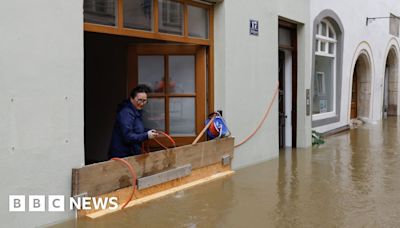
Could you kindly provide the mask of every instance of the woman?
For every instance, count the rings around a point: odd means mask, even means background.
[[[109,158],[116,157],[121,157],[119,158],[141,154],[141,145],[143,141],[157,137],[158,135],[154,129],[150,130],[145,130],[142,119],[142,110],[147,102],[147,95],[150,91],[150,88],[145,85],[139,85],[131,91],[130,98],[125,100],[117,107],[117,114],[112,134],[110,147],[109,150]]]

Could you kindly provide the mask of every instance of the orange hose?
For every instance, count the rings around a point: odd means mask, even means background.
[[[167,150],[169,148],[163,144],[155,138],[154,139],[155,143],[156,142],[162,147]]]
[[[124,204],[121,209],[121,210],[125,208],[127,204],[131,201],[135,193],[136,187],[136,183],[137,177],[135,173],[135,171],[133,167],[130,163],[123,159],[116,157],[110,159],[112,160],[121,162],[127,166],[131,174],[132,178],[132,187],[133,185],[132,191],[129,198],[128,199]]]
[[[279,91],[279,82],[277,82],[276,89],[274,93],[274,95],[264,115],[262,119],[254,131],[242,141],[233,147],[235,147],[236,148],[242,145],[252,138],[258,131],[261,127],[265,121],[269,114],[273,104],[276,98]]]
[[[166,133],[162,131],[157,131],[157,133],[159,133],[163,135],[169,139],[173,145],[175,147],[176,147],[176,143],[172,137]]]
[[[173,145],[173,147],[176,147],[176,143],[173,138],[166,133],[162,131],[155,131],[158,133],[163,135],[169,139],[169,140]],[[159,144],[159,145],[165,149],[170,149],[158,140],[156,138],[152,139]],[[147,152],[144,147],[144,143],[142,143],[142,149],[141,147],[142,153],[143,154],[145,154],[149,152],[149,147]]]

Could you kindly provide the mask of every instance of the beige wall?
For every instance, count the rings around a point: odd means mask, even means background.
[[[386,62],[386,58],[390,48],[394,47],[398,53],[399,45],[399,38],[394,36],[389,33],[390,28],[389,19],[381,19],[369,21],[368,27],[365,22],[367,17],[374,17],[378,15],[390,16],[391,13],[395,15],[400,15],[400,6],[397,0],[353,0],[355,1],[341,0],[332,1],[330,0],[314,0],[310,2],[310,18],[313,22],[318,14],[327,9],[331,10],[337,14],[343,26],[344,34],[342,68],[342,83],[340,111],[340,120],[335,123],[329,124],[315,128],[316,131],[325,132],[348,125],[350,120],[351,96],[351,86],[355,63],[361,52],[367,52],[369,57],[370,77],[371,84],[369,105],[370,109],[366,121],[370,123],[375,123],[382,118],[383,99],[384,79]],[[363,4],[362,8],[358,7]]]
[[[8,212],[8,195],[13,194],[35,194],[46,195],[51,194],[70,195],[71,181],[71,168],[83,166],[84,160],[83,125],[83,24],[82,9],[83,1],[43,0],[24,0],[20,1],[5,1],[0,8],[0,143],[0,169],[2,186],[0,190],[0,219],[3,227],[32,227],[72,217],[72,212],[62,213],[30,213],[26,212],[14,213]]]
[[[296,7],[287,7],[294,1],[252,1],[236,0],[234,1],[226,1],[216,6],[215,15],[215,83],[216,93],[215,108],[224,110],[225,116],[230,129],[235,137],[236,143],[242,140],[256,128],[272,98],[278,78],[278,18],[282,17],[303,23],[308,21],[308,1],[299,1],[295,3]],[[257,163],[278,156],[278,104],[276,100],[270,114],[265,123],[257,134],[247,143],[235,150],[234,169]],[[310,67],[308,53],[309,47],[307,43],[309,26],[300,25],[298,32],[299,51],[298,88],[299,92],[298,101],[298,146],[309,146],[311,138],[310,133],[310,119],[305,116],[305,89],[310,87],[308,76]],[[259,20],[259,36],[249,36],[249,19]]]

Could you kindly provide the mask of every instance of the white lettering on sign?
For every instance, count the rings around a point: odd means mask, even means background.
[[[254,20],[250,19],[250,35],[253,35],[258,36],[259,32],[259,24],[258,20]]]

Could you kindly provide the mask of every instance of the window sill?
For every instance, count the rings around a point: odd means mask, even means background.
[[[315,120],[319,120],[331,118],[336,116],[336,115],[335,111],[330,111],[332,112],[328,112],[319,114],[314,114],[313,113],[312,118],[313,122]]]

